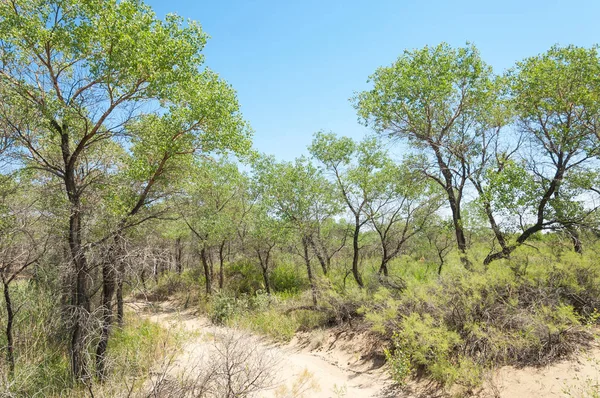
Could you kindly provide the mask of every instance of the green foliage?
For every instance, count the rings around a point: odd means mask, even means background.
[[[293,262],[283,261],[274,269],[270,276],[272,286],[274,291],[290,294],[297,294],[308,287],[308,282],[305,276],[305,273],[300,270]]]
[[[384,349],[384,353],[391,377],[397,384],[402,386],[406,383],[406,379],[411,375],[411,369],[410,356],[402,349],[401,345],[397,344],[397,337],[394,340],[394,346],[393,350],[388,349]]]
[[[253,295],[258,291],[264,288],[262,276],[258,268],[254,263],[254,262],[247,259],[241,259],[228,264],[226,269],[227,289],[234,295],[246,294],[247,295]]]
[[[360,117],[367,123],[379,131],[390,130],[407,137],[411,143],[417,147],[425,146],[428,139],[452,139],[451,135],[445,137],[445,128],[454,128],[454,118],[458,115],[463,114],[474,117],[477,107],[485,107],[492,98],[494,88],[491,69],[480,57],[478,50],[470,44],[462,48],[453,48],[443,43],[437,46],[405,51],[391,66],[379,68],[370,78],[374,85],[372,90],[359,93],[354,99],[354,103]]]
[[[0,367],[0,396],[29,397],[38,395],[74,397],[87,394],[73,382],[69,367],[69,360],[64,354],[66,342],[59,302],[60,298],[53,293],[54,288],[43,281],[19,281],[11,284],[11,293],[15,304],[20,308],[15,325],[16,344],[15,348],[16,366],[14,375],[10,376],[5,373],[6,367]],[[126,378],[131,386],[141,387],[149,371],[175,348],[177,336],[170,334],[155,323],[135,316],[127,316],[124,328],[114,328],[113,337],[110,342],[108,363],[111,369],[111,377],[106,383],[110,391],[103,391],[108,396],[120,396],[128,388],[121,382]],[[6,319],[3,305],[0,310],[0,322]],[[6,346],[5,335],[0,334],[0,346]],[[93,390],[101,390],[103,386],[95,386]]]
[[[278,307],[274,306],[262,311],[245,312],[239,315],[236,319],[232,321],[233,325],[239,326],[259,334],[268,336],[278,341],[288,341],[292,339],[298,331],[303,331],[312,330],[322,326],[326,323],[327,319],[326,315],[321,313],[309,310],[300,310],[287,313],[282,313],[285,307],[280,306]]]
[[[218,294],[211,297],[210,318],[212,322],[219,325],[224,324],[233,316],[235,311],[238,310],[239,305],[236,305],[236,301],[235,297],[228,296],[224,294]]]
[[[141,297],[151,298],[154,300],[165,300],[177,292],[184,292],[192,289],[194,285],[198,284],[198,276],[193,272],[187,270],[180,275],[175,272],[167,272],[160,276],[157,283],[152,287],[150,296],[146,295],[144,291]]]

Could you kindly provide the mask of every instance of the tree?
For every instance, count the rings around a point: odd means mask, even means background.
[[[251,212],[247,215],[248,231],[248,245],[256,256],[262,274],[266,293],[271,296],[270,274],[273,264],[273,254],[275,248],[285,242],[288,238],[289,227],[287,228],[282,220],[274,218],[266,207],[260,203],[254,205]]]
[[[242,206],[241,201],[245,200],[245,192],[248,187],[245,176],[239,171],[236,164],[224,157],[215,161],[209,159],[197,162],[191,175],[191,179],[186,188],[186,198],[187,202],[182,208],[180,212],[185,223],[198,240],[200,247],[200,258],[204,271],[207,296],[212,293],[213,270],[209,259],[211,247],[218,247],[219,259],[219,288],[223,287],[224,248],[228,240],[233,239],[237,231],[236,227],[238,223],[237,219],[241,213]]]
[[[309,243],[321,265],[324,275],[327,275],[332,265],[332,260],[346,245],[347,239],[352,230],[352,226],[343,219],[337,220],[330,218],[325,218],[318,223]]]
[[[593,192],[598,170],[594,168],[594,161],[600,152],[600,144],[597,139],[600,129],[598,122],[600,118],[600,61],[597,46],[589,49],[574,46],[562,47],[554,46],[546,53],[520,61],[507,75],[509,92],[517,117],[517,126],[522,133],[526,144],[520,160],[506,163],[502,173],[490,175],[492,193],[497,207],[505,209],[508,214],[518,219],[519,234],[514,241],[500,251],[489,254],[485,260],[486,264],[501,258],[505,258],[534,234],[545,229],[566,228],[574,237],[577,251],[576,227],[584,224],[587,217],[593,210],[580,199],[582,194]]]
[[[367,208],[378,193],[376,186],[378,182],[378,173],[390,162],[376,139],[367,138],[358,144],[348,137],[337,137],[332,133],[318,132],[308,150],[317,159],[332,176],[334,182],[337,187],[340,196],[351,216],[353,225],[352,238],[353,248],[352,271],[355,281],[360,287],[364,286],[359,268],[360,246],[359,242],[361,229],[369,220]]]
[[[243,152],[248,146],[249,131],[240,116],[234,91],[212,71],[201,68],[203,61],[202,51],[207,37],[198,24],[169,14],[164,21],[158,19],[148,6],[136,0],[126,1],[24,0],[1,2],[0,7],[0,85],[5,96],[0,117],[20,146],[18,153],[24,166],[42,171],[60,181],[70,207],[68,219],[68,242],[74,277],[71,307],[74,321],[71,333],[71,366],[75,377],[81,379],[89,374],[83,351],[86,339],[84,321],[91,311],[88,293],[89,265],[87,261],[84,231],[85,213],[83,204],[90,189],[112,171],[105,159],[120,148],[124,153],[136,195],[130,197],[122,217],[110,235],[115,236],[153,200],[152,195],[181,161],[188,161],[194,152],[228,148]],[[102,331],[97,351],[97,371],[100,378],[104,377],[104,359],[112,317],[112,303],[116,274],[113,264],[107,264],[103,270]]]
[[[6,342],[6,361],[10,372],[15,373],[15,349],[13,328],[20,306],[14,304],[11,292],[11,284],[20,277],[44,255],[50,235],[46,224],[44,224],[39,209],[35,208],[37,197],[35,192],[23,188],[18,176],[0,174],[0,280],[2,286],[6,318],[5,332]]]
[[[390,67],[380,67],[370,78],[374,85],[373,89],[357,94],[353,101],[359,116],[365,124],[372,127],[379,133],[392,138],[405,139],[418,155],[413,158],[415,166],[444,189],[451,212],[458,249],[463,253],[463,261],[468,262],[464,256],[467,246],[461,211],[466,186],[473,171],[469,169],[470,158],[479,156],[482,136],[489,126],[482,116],[494,101],[497,93],[491,68],[481,59],[478,50],[472,45],[455,49],[444,43],[434,47],[429,47],[405,52]]]
[[[332,187],[316,167],[304,158],[300,158],[293,162],[277,162],[271,157],[262,156],[253,161],[253,174],[258,192],[262,201],[273,211],[275,216],[292,227],[299,235],[302,247],[301,255],[305,263],[308,277],[311,286],[313,305],[317,306],[317,293],[316,282],[312,271],[310,251],[310,240],[319,222],[337,213],[338,205],[334,196]]]
[[[375,193],[373,199],[366,204],[366,213],[379,238],[381,247],[381,261],[378,273],[389,276],[388,263],[393,259],[400,255],[406,243],[416,235],[424,230],[431,218],[441,205],[440,196],[435,190],[435,188],[417,174],[411,171],[404,165],[396,165],[388,158],[384,165],[373,177]]]

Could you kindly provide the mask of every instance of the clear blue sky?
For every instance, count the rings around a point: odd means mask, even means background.
[[[468,41],[477,45],[486,61],[498,72],[510,67],[515,61],[544,51],[554,44],[589,46],[600,41],[600,0],[507,0],[503,1],[471,0],[453,1],[449,0],[411,1],[406,0],[356,1],[350,0],[242,1],[147,0],[161,18],[169,11],[199,21],[211,38],[205,50],[207,65],[216,71],[237,90],[243,113],[255,131],[254,143],[257,150],[288,160],[305,153],[314,132],[322,129],[358,138],[369,132],[359,124],[349,100],[353,93],[367,88],[366,78],[379,66],[390,64],[403,50],[446,42],[458,47]]]

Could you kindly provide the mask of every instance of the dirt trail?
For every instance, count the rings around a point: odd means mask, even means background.
[[[358,355],[336,349],[323,350],[322,352],[312,352],[296,339],[285,345],[274,345],[263,339],[249,339],[249,344],[258,344],[277,360],[276,380],[272,388],[255,395],[255,398],[276,398],[280,396],[290,396],[293,389],[303,382],[306,393],[301,397],[322,398],[353,397],[353,398],[392,397],[397,396],[390,392],[391,382],[383,369],[373,369],[371,361],[362,361]],[[215,336],[227,333],[241,333],[230,328],[215,326],[209,320],[190,311],[177,312],[167,305],[162,305],[158,312],[141,314],[168,329],[179,328],[191,333],[184,344],[172,370],[174,373],[198,366],[198,362],[206,359],[206,353],[211,350],[212,341]],[[282,393],[282,389],[288,393]]]
[[[324,334],[317,349],[308,339],[295,339],[287,345],[275,345],[263,339],[243,333],[248,336],[248,344],[258,344],[277,359],[276,380],[272,388],[257,394],[254,398],[277,398],[294,394],[281,394],[281,389],[289,391],[301,381],[316,387],[297,397],[332,398],[342,397],[363,398],[381,397],[386,398],[398,398],[443,396],[440,392],[434,393],[426,383],[411,383],[401,392],[393,390],[391,381],[382,368],[371,361],[363,360],[355,349],[365,344],[360,335],[346,339],[341,343],[336,341],[331,334]],[[474,396],[481,398],[522,398],[539,397],[592,398],[600,396],[600,346],[596,346],[574,359],[562,361],[544,368],[524,368],[502,367],[486,380],[482,390]],[[230,333],[235,329],[214,326],[209,320],[190,311],[178,312],[167,304],[163,304],[158,312],[143,315],[167,328],[180,328],[190,333],[183,346],[182,352],[176,359],[175,371],[189,369],[205,358],[215,335]]]
[[[531,367],[517,368],[508,366],[498,369],[491,379],[486,381],[484,390],[480,396],[482,398],[531,398],[535,397],[546,398],[595,398],[600,397],[600,347],[596,344],[595,346],[575,358],[558,362],[549,366],[538,368]]]

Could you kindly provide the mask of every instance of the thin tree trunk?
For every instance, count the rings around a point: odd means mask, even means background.
[[[264,259],[259,250],[257,250],[258,258],[259,256],[259,261],[261,266],[262,274],[265,286],[265,289],[267,293],[267,295],[271,296],[271,291],[269,278],[268,271],[269,253],[267,253]]]
[[[327,261],[323,256],[321,252],[315,243],[313,237],[309,235],[308,240],[309,238],[309,243],[313,250],[321,265],[324,275],[327,275],[328,271],[328,266]]]
[[[107,255],[106,261],[103,262],[102,271],[102,282],[101,320],[102,324],[100,338],[96,350],[96,376],[101,381],[106,380],[106,353],[108,346],[109,339],[114,317],[113,312],[113,297],[117,283],[117,279],[120,279],[117,274],[120,262],[119,253],[120,247],[119,242],[121,238],[117,233],[114,238],[113,244]],[[122,324],[122,316],[120,321]]]
[[[463,180],[461,185],[457,186],[458,196],[455,192],[453,181],[452,174],[441,153],[438,144],[434,142],[429,142],[430,146],[435,154],[437,162],[443,177],[443,182],[438,181],[443,187],[446,192],[449,205],[451,210],[457,245],[458,248],[461,254],[461,260],[466,269],[471,269],[471,264],[466,255],[467,247],[461,216],[461,196],[465,181]]]
[[[576,253],[581,254],[583,254],[583,248],[579,233],[576,229],[572,228],[568,228],[569,231],[573,245],[573,249]]]
[[[222,290],[224,285],[224,249],[226,244],[226,240],[223,240],[219,248],[219,289]]]
[[[71,210],[69,226],[69,245],[74,268],[75,279],[72,288],[72,297],[71,302],[73,322],[70,347],[71,355],[71,368],[74,377],[80,380],[89,376],[85,352],[86,350],[85,344],[87,335],[86,326],[86,319],[90,311],[90,306],[89,299],[87,295],[87,264],[84,252],[82,246],[82,215],[80,209],[79,198],[76,196],[71,198]]]
[[[117,302],[117,323],[119,327],[122,327],[124,322],[124,309],[123,290],[124,274],[124,270],[123,263],[119,261],[119,270],[117,280],[116,300]]]
[[[206,256],[208,261],[210,273],[211,285],[215,275],[214,268],[214,261],[213,254],[212,250],[208,249],[206,251]]]
[[[205,275],[205,280],[206,292],[207,296],[210,296],[212,292],[211,281],[211,271],[208,262],[206,250],[204,246],[203,246],[200,253],[203,267]]]
[[[499,252],[489,254],[484,260],[484,265],[488,265],[493,261],[506,258],[518,247],[521,245],[533,235],[544,228],[544,221],[546,206],[552,196],[556,194],[562,182],[566,168],[566,164],[564,160],[564,156],[562,153],[557,156],[557,169],[553,178],[548,188],[542,197],[537,208],[537,222],[522,232],[520,236],[516,239],[516,243],[509,246],[505,249]]]
[[[100,337],[96,350],[96,375],[99,380],[104,381],[106,377],[106,355],[111,327],[113,322],[113,317],[112,300],[115,290],[116,280],[115,264],[110,261],[106,261],[102,269],[103,283],[102,292],[101,315],[101,319],[102,325]]]
[[[359,217],[357,214],[355,217],[355,225],[353,237],[353,250],[352,271],[353,275],[356,282],[360,288],[364,288],[364,284],[358,268],[359,260],[359,252],[360,222]]]
[[[6,358],[8,365],[11,376],[13,374],[15,369],[14,350],[13,332],[14,314],[9,288],[9,284],[3,281],[4,292],[5,306],[7,314],[6,334],[7,344],[7,348]]]
[[[378,273],[381,274],[382,274],[386,277],[390,276],[389,275],[389,273],[387,265],[388,261],[386,259],[382,259]]]
[[[317,290],[313,276],[310,262],[309,251],[309,244],[305,236],[302,241],[304,251],[303,254],[307,270],[308,279],[311,286],[313,304],[316,308],[318,302],[317,301]]]
[[[176,273],[181,274],[183,269],[182,264],[182,253],[183,251],[181,243],[181,239],[179,236],[175,241],[175,261]]]

